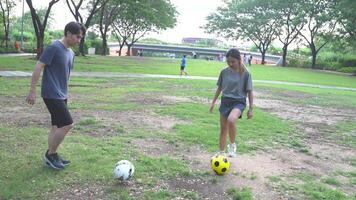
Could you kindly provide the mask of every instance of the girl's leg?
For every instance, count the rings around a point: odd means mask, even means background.
[[[235,142],[236,132],[236,122],[238,118],[241,114],[241,111],[238,109],[233,109],[230,113],[228,119],[227,118],[228,127],[229,131],[230,143],[228,146],[228,156],[232,157],[236,157],[236,150],[237,150]]]
[[[230,143],[233,144],[235,143],[236,131],[236,122],[240,115],[241,115],[241,111],[239,109],[235,108],[230,112],[230,113],[227,119],[228,128],[229,132]]]
[[[227,136],[228,128],[228,118],[221,114],[220,115],[220,146],[219,144],[220,151],[224,151],[225,149]]]

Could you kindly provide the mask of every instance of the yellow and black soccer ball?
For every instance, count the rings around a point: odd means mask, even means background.
[[[227,173],[230,167],[230,161],[225,156],[221,155],[216,155],[211,158],[211,167],[215,173],[219,175],[223,175]]]

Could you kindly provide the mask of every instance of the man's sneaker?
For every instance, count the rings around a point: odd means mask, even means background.
[[[236,144],[234,143],[232,144],[228,144],[227,148],[228,150],[228,156],[231,157],[236,157]]]
[[[62,157],[58,155],[58,157],[61,161],[64,166],[67,166],[71,164],[71,161],[70,160],[66,160],[62,158]]]
[[[48,166],[58,170],[63,169],[64,169],[64,166],[62,162],[59,158],[57,153],[53,154],[48,154],[48,151],[47,151],[44,157],[45,164]]]

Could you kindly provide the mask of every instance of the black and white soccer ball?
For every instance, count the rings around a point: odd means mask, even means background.
[[[117,179],[125,181],[130,179],[133,176],[134,172],[134,165],[130,162],[127,160],[120,160],[122,161],[118,161],[115,165],[114,172],[114,177]]]

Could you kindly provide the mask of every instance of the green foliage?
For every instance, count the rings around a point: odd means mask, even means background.
[[[14,46],[10,44],[9,47],[5,48],[7,47],[0,47],[0,54],[5,53],[18,53],[18,50],[13,47]]]
[[[252,40],[262,54],[264,54],[273,40],[277,37],[279,30],[278,18],[270,7],[262,0],[247,0],[243,1],[235,0],[225,1],[225,6],[218,7],[216,13],[210,14],[207,18],[208,22],[205,26],[206,31],[210,33],[215,33],[230,39],[238,39],[240,38],[248,40]]]

